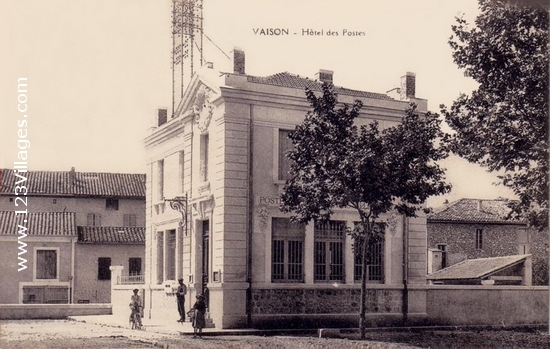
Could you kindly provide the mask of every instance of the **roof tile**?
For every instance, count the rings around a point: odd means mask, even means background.
[[[46,194],[53,195],[84,196],[123,197],[145,197],[145,174],[106,173],[84,172],[60,171],[29,171],[19,175],[11,169],[1,169],[2,175],[0,175],[1,183],[0,194],[13,195],[16,182],[23,181],[27,187],[28,191],[28,195],[42,195]]]
[[[472,259],[463,261],[446,268],[430,274],[427,278],[430,280],[441,280],[474,279],[478,279],[515,264],[529,257],[531,255],[514,255],[510,256]]]
[[[73,212],[36,212],[25,215],[16,215],[14,211],[0,211],[0,235],[18,235],[19,226],[27,228],[26,234],[30,236],[76,236],[76,214]]]
[[[472,199],[464,198],[451,203],[443,207],[428,215],[428,221],[476,222],[487,223],[525,224],[517,220],[507,220],[506,218],[511,209],[508,206],[509,200],[501,199],[490,200]]]
[[[319,81],[306,78],[286,72],[283,72],[265,77],[247,76],[248,82],[258,83],[286,87],[303,89],[308,88],[315,91],[322,91],[322,83]],[[354,90],[336,86],[333,88],[337,94],[348,95],[359,97],[364,97],[382,99],[393,99],[385,94]]]
[[[78,226],[78,243],[97,244],[136,244],[145,245],[145,227],[98,227]]]

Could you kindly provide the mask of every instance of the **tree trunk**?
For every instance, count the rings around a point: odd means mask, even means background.
[[[367,297],[367,255],[369,238],[370,234],[364,234],[364,240],[362,246],[361,254],[362,258],[362,264],[361,287],[361,293],[360,316],[359,326],[360,328],[360,337],[363,341],[366,337],[366,325],[367,327],[366,311],[367,303],[366,305]]]

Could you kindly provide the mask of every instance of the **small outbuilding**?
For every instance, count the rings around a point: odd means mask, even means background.
[[[530,286],[532,283],[531,277],[532,271],[531,255],[510,255],[512,256],[484,258],[465,260],[449,267],[437,271],[431,274],[427,277],[431,284],[458,285],[517,285]]]

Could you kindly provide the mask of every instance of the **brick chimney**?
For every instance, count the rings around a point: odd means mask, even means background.
[[[69,184],[71,187],[71,191],[72,189],[73,191],[76,180],[75,167],[71,167],[71,169],[69,173]]]
[[[408,71],[405,75],[401,77],[400,98],[402,100],[407,100],[411,98],[415,98],[415,79],[416,81],[415,73],[409,72]]]
[[[323,83],[328,83],[332,84],[333,82],[333,76],[334,72],[330,70],[320,69],[318,73],[316,73],[316,76],[315,76],[317,80]]]
[[[242,49],[235,47],[232,52],[233,62],[233,70],[235,74],[245,74],[245,53]]]
[[[158,121],[157,126],[161,126],[163,124],[167,122],[167,109],[157,109],[157,113]]]

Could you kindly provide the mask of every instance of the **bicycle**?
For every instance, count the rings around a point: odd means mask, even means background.
[[[132,330],[140,330],[144,329],[144,328],[141,321],[141,317],[140,306],[134,306],[130,303],[130,307],[132,311],[130,316],[129,319],[129,326],[130,324]]]

